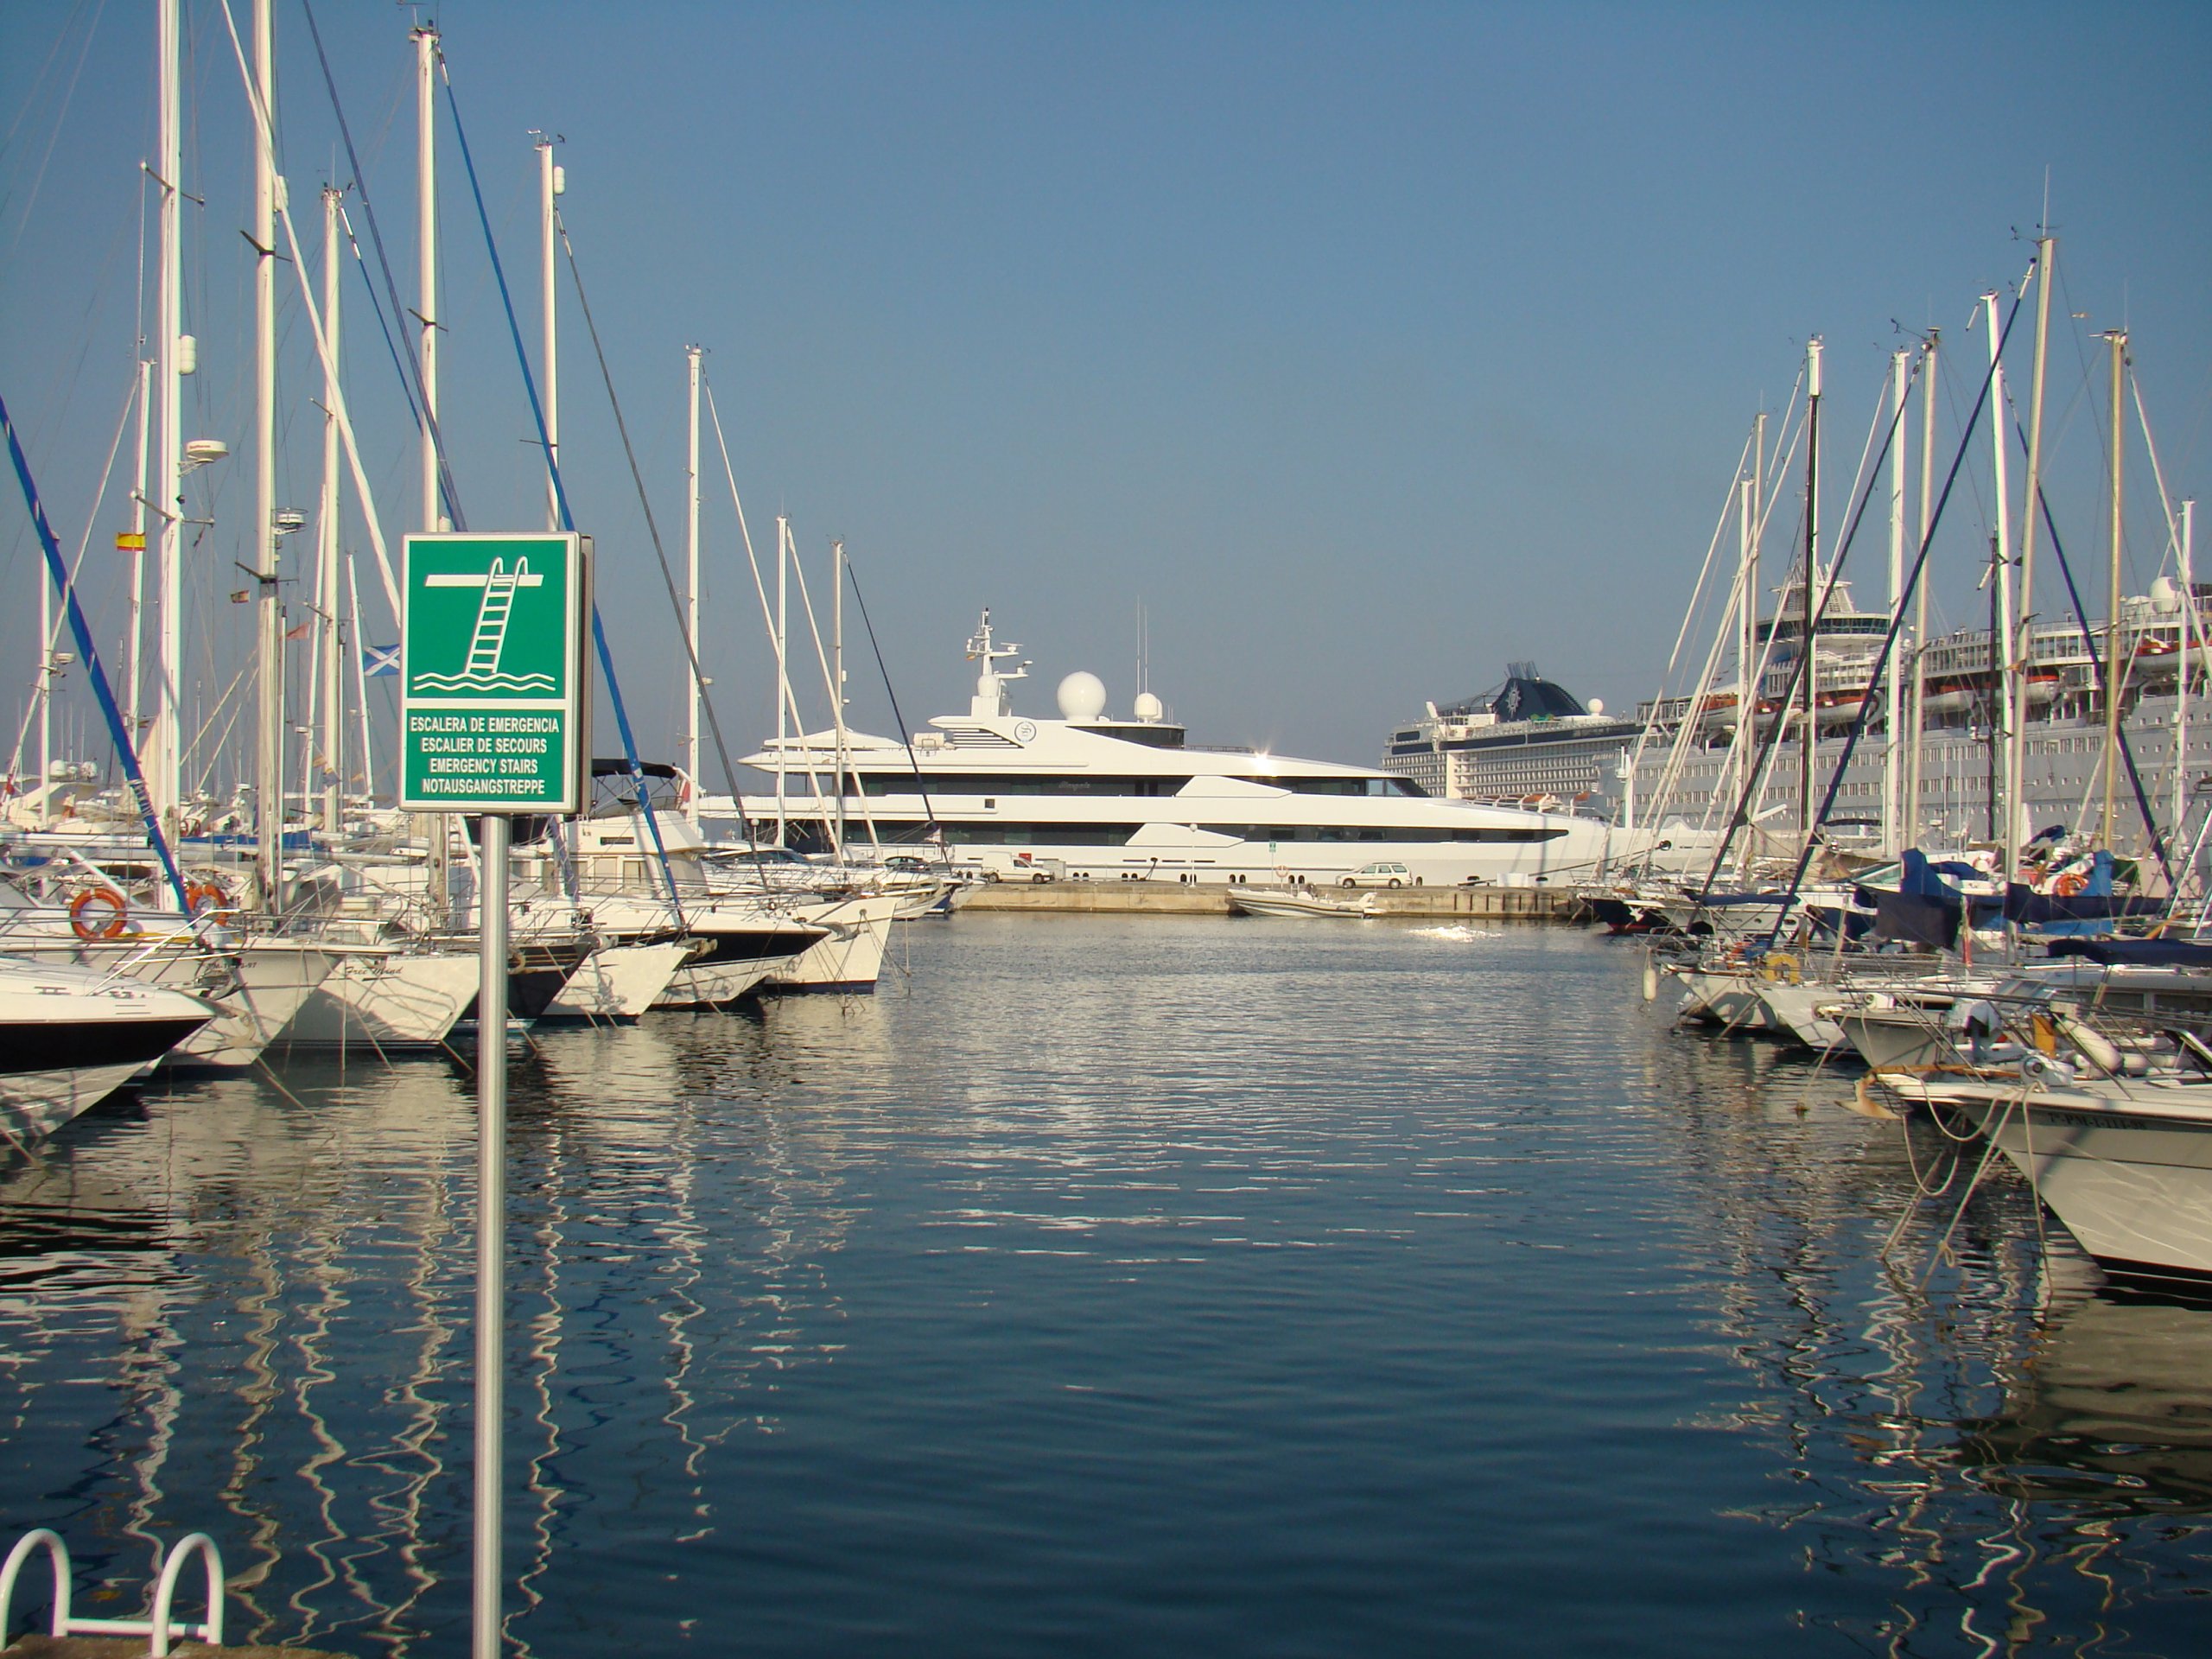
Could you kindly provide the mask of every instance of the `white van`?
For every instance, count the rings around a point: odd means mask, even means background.
[[[979,848],[961,861],[963,866],[976,868],[986,880],[1026,880],[1041,884],[1065,878],[1067,868],[1062,860],[1033,855],[1030,852],[1001,848]]]

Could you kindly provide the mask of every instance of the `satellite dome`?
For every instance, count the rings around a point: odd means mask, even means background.
[[[1099,677],[1087,671],[1078,671],[1065,677],[1059,683],[1057,693],[1058,703],[1063,717],[1074,722],[1096,720],[1103,711],[1106,702],[1106,690]]]
[[[1599,698],[1591,698],[1586,706],[1592,715],[1602,715],[1605,712],[1605,705],[1603,700]]]
[[[1151,723],[1159,721],[1164,715],[1164,706],[1160,699],[1147,690],[1139,694],[1135,700],[1134,711],[1135,718],[1141,722]]]

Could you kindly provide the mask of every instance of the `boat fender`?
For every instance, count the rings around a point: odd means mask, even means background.
[[[2094,1065],[2109,1075],[2117,1075],[2123,1070],[2123,1058],[2118,1047],[2101,1033],[2079,1021],[2060,1014],[2056,1019],[2057,1029]]]
[[[1655,1001],[1658,995],[1660,977],[1656,958],[1648,950],[1644,957],[1642,977],[1642,999],[1648,1002]]]
[[[124,932],[128,918],[128,905],[123,895],[110,887],[92,887],[79,892],[68,906],[72,929],[81,940],[114,939]]]

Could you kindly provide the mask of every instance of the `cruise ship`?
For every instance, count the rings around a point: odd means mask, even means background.
[[[1015,713],[1011,687],[1028,676],[1018,646],[996,642],[988,610],[966,652],[981,668],[968,713],[938,716],[909,741],[849,732],[818,732],[771,743],[744,763],[771,780],[742,803],[754,833],[802,850],[825,850],[841,826],[846,845],[935,843],[958,866],[1004,874],[1024,869],[1081,880],[1143,879],[1197,883],[1343,882],[1371,861],[1402,862],[1414,880],[1428,884],[1577,882],[1628,852],[1622,833],[1589,815],[1438,800],[1412,779],[1377,769],[1279,755],[1252,748],[1195,746],[1151,693],[1140,693],[1127,720],[1106,715],[1106,690],[1096,676],[1078,671],[1059,683],[1057,719]],[[847,781],[841,800],[832,783],[842,771]]]
[[[1752,642],[1765,671],[1751,676],[1726,668],[1704,694],[1645,702],[1637,713],[1650,729],[1634,771],[1634,798],[1640,811],[1718,829],[1731,815],[1755,745],[1737,742],[1741,709],[1751,707],[1751,736],[1764,740],[1778,715],[1790,721],[1769,764],[1751,817],[1794,834],[1801,818],[1802,762],[1796,709],[1780,715],[1801,647],[1802,582],[1795,579],[1779,590],[1774,614],[1758,620]],[[1930,639],[1918,656],[1922,722],[1916,803],[1899,801],[1901,838],[1949,846],[1999,838],[1991,816],[1993,779],[2001,779],[2008,745],[1989,630],[1983,627]],[[2154,815],[2165,830],[2179,793],[2183,842],[2197,835],[2212,789],[2212,736],[2201,716],[2177,729],[2184,657],[2193,709],[2203,710],[2208,652],[2192,626],[2184,654],[2181,590],[2162,576],[2146,594],[2121,601],[2122,727]],[[2023,829],[2101,830],[2106,720],[2098,667],[2108,647],[2104,623],[2065,617],[2034,624],[2028,677],[2030,716],[2024,735]],[[1886,612],[1859,610],[1840,582],[1816,628],[1815,804],[1829,788],[1890,625]],[[1890,750],[1884,696],[1878,702],[1845,772],[1828,829],[1835,839],[1878,837]],[[2126,767],[2119,772],[2112,842],[2118,851],[2147,854],[2151,845]],[[1900,792],[1910,791],[1912,756],[1900,755]],[[1910,653],[1900,649],[1908,690],[1916,681]],[[2200,615],[2212,588],[2195,588]]]
[[[1533,663],[1510,663],[1502,686],[1446,707],[1430,702],[1421,720],[1392,732],[1382,761],[1383,770],[1412,780],[1433,797],[1457,800],[1573,804],[1586,812],[1607,813],[1643,726],[1640,721],[1608,715],[1596,699],[1586,707],[1563,687],[1543,677]]]

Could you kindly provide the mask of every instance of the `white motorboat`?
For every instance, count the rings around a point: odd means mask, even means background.
[[[18,1149],[27,1148],[109,1095],[201,1029],[215,1014],[208,1005],[179,992],[68,964],[0,957],[0,1139]]]
[[[1879,1080],[1898,1096],[1954,1111],[1994,1142],[2108,1276],[2140,1285],[2202,1294],[2212,1290],[2212,1076],[2201,1071],[2145,1077],[2077,1075],[2067,1062],[2033,1054],[2019,1066],[1979,1075],[1885,1072]]]
[[[1257,916],[1362,919],[1374,916],[1371,894],[1357,899],[1335,897],[1307,888],[1268,888],[1238,886],[1230,887],[1226,898],[1231,909],[1237,913]]]
[[[332,1049],[372,1052],[433,1048],[442,1045],[474,1004],[480,985],[480,957],[475,951],[411,950],[378,946],[340,947],[338,965],[308,998],[279,1039],[284,1049]]]

